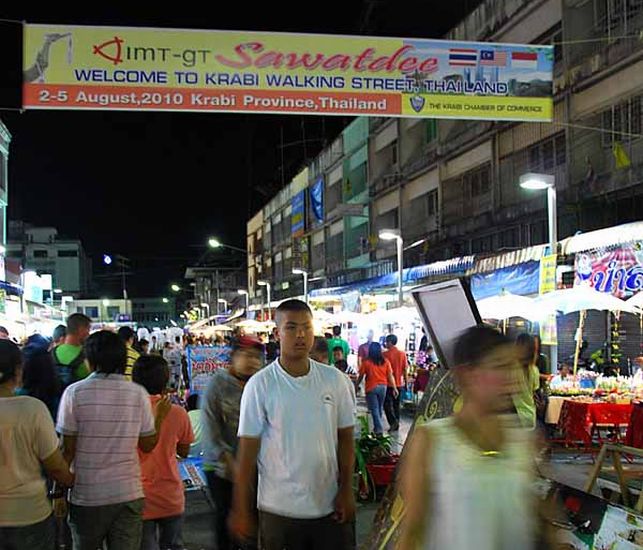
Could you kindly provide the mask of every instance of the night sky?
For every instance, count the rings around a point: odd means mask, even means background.
[[[223,259],[219,251],[203,257],[207,236],[244,248],[246,221],[280,189],[282,178],[286,183],[348,123],[350,118],[227,114],[107,112],[3,112],[3,107],[16,106],[20,58],[19,27],[0,22],[0,116],[13,135],[9,179],[9,218],[57,228],[62,235],[81,239],[88,253],[95,258],[96,292],[117,292],[119,281],[101,277],[108,274],[99,261],[103,252],[117,253],[132,258],[131,296],[156,296],[166,293],[169,283],[181,278],[185,267],[201,259],[211,263]],[[0,8],[0,18],[23,20],[34,23],[53,23],[299,32],[439,38],[480,2],[473,0],[376,1],[346,0],[339,2],[230,2],[224,11],[221,2],[210,3],[218,9],[209,16],[204,3],[180,4],[187,13],[173,13],[159,3],[120,10],[115,2],[106,2],[80,11],[62,7],[55,10]],[[282,132],[285,145],[282,176],[280,144]]]

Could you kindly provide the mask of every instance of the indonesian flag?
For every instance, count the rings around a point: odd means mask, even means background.
[[[528,69],[533,70],[537,69],[537,53],[527,52],[511,52],[511,67],[514,69]]]

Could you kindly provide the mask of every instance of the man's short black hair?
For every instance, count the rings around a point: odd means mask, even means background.
[[[511,340],[495,329],[484,325],[479,325],[465,330],[457,339],[454,348],[454,356],[455,366],[459,366],[463,365],[474,366],[480,362],[485,356],[499,347],[511,344]]]
[[[127,342],[133,338],[135,338],[135,333],[133,329],[131,327],[127,326],[123,326],[118,329],[118,336],[125,342]]]
[[[15,379],[17,371],[22,363],[22,357],[20,349],[16,344],[9,340],[4,339],[0,341],[0,385]]]
[[[150,395],[161,395],[167,386],[169,379],[169,370],[167,362],[160,355],[142,355],[134,362],[132,377],[133,382],[140,384],[147,390]]]
[[[340,346],[336,346],[333,348],[333,352],[334,352],[338,351],[343,353],[344,351],[342,347]]]
[[[90,366],[97,372],[107,374],[124,374],[127,362],[127,352],[124,341],[116,334],[107,330],[101,330],[89,336],[85,344],[85,353]]]
[[[327,339],[323,337],[316,336],[314,340],[313,349],[312,347],[311,353],[328,353],[328,346]]]
[[[66,321],[68,334],[77,334],[80,329],[85,328],[90,328],[92,323],[91,319],[85,315],[80,313],[76,313],[69,316]]]
[[[393,346],[396,346],[398,342],[398,340],[397,336],[393,334],[390,334],[386,336],[386,343]]]
[[[333,326],[332,330],[333,334],[335,337],[339,337],[341,334],[341,326],[337,325],[335,326]]]
[[[53,340],[56,341],[60,340],[66,337],[67,333],[67,328],[66,326],[61,324],[56,327],[53,332]]]
[[[5,335],[8,336],[9,336],[9,333],[6,327],[2,326],[0,326],[0,333]]]
[[[307,312],[312,318],[312,312],[309,306],[304,302],[300,300],[295,299],[291,299],[284,302],[279,305],[276,310],[276,313],[295,312]]]

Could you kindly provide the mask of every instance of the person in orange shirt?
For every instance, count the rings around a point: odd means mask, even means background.
[[[386,346],[387,350],[382,354],[390,363],[393,371],[394,385],[389,384],[387,389],[384,407],[385,414],[390,427],[389,431],[394,432],[399,430],[400,413],[400,404],[401,394],[407,383],[407,377],[408,361],[405,353],[397,348],[398,338],[393,334],[389,334],[386,338]]]
[[[366,378],[366,398],[369,411],[373,417],[374,432],[379,435],[383,434],[382,416],[385,398],[386,398],[387,386],[392,386],[394,394],[397,393],[391,365],[389,361],[385,359],[382,353],[382,349],[380,343],[372,342],[369,346],[369,352],[367,358],[362,361],[360,366],[359,377],[355,387],[359,387],[363,379]]]
[[[157,445],[151,453],[146,454],[139,452],[143,487],[145,498],[143,513],[143,533],[141,550],[161,549],[178,550],[183,548],[182,537],[182,524],[185,505],[184,488],[178,469],[176,455],[184,458],[188,456],[194,437],[189,417],[185,409],[177,405],[172,405],[161,429]],[[167,362],[158,355],[146,355],[138,357],[133,368],[133,381],[141,385],[148,391],[153,409],[162,397],[168,385],[170,374]]]

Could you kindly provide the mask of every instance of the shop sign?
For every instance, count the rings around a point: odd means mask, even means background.
[[[229,367],[232,348],[228,346],[189,346],[186,348],[187,354],[187,364],[189,376],[191,383],[191,392],[200,393],[204,392],[211,378],[218,369]]]
[[[643,243],[639,242],[628,245],[622,246],[612,250],[603,250],[579,253],[575,259],[575,285],[588,284],[598,291],[608,293],[620,298],[625,298],[643,290]]]

